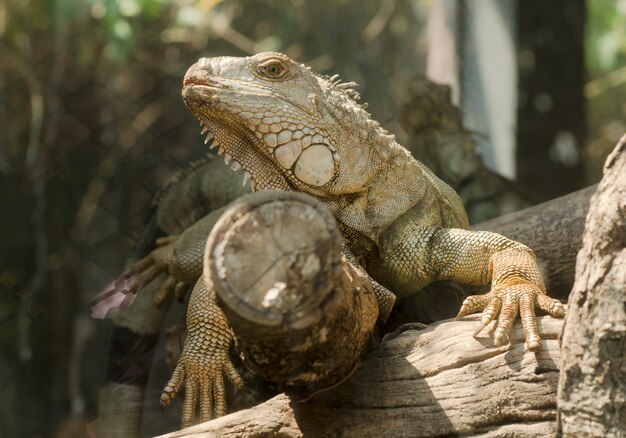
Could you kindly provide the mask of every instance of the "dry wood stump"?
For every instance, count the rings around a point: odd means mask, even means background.
[[[224,214],[215,226],[207,242],[206,255],[217,295],[235,335],[237,349],[248,368],[291,391],[303,389],[310,393],[338,382],[349,374],[365,350],[377,319],[378,309],[374,293],[367,279],[342,256],[340,236],[334,219],[324,206],[312,197],[292,192],[264,192],[244,197]]]

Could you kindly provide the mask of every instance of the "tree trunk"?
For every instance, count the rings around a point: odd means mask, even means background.
[[[591,201],[590,213],[586,220],[583,247],[577,258],[576,280],[569,302],[569,308],[563,334],[563,350],[562,373],[559,385],[559,425],[565,437],[591,436],[602,437],[626,437],[626,238],[626,134],[606,161],[603,180]]]
[[[557,339],[562,328],[562,320],[546,317],[539,318],[538,322],[543,341],[543,349],[540,353],[524,352],[522,326],[517,323],[511,335],[512,346],[494,347],[492,336],[471,337],[479,323],[477,315],[454,322],[441,322],[422,330],[409,330],[384,341],[369,354],[358,371],[345,384],[316,396],[304,404],[286,395],[280,395],[258,406],[163,436],[167,438],[201,436],[253,436],[258,437],[347,436],[429,437],[462,434],[469,434],[494,437],[506,435],[520,437],[556,436],[556,396],[560,351]]]

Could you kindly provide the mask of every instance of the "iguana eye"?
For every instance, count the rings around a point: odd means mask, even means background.
[[[288,70],[287,66],[286,66],[282,60],[278,59],[270,59],[260,64],[259,63],[257,70],[260,75],[265,77],[269,79],[279,79],[285,76]]]

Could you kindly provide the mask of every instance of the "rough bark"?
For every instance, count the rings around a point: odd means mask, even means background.
[[[320,202],[309,196],[292,192],[260,192],[245,197],[226,211],[214,227],[207,242],[205,263],[209,263],[212,281],[235,337],[236,347],[248,368],[291,391],[303,389],[310,393],[341,381],[351,372],[367,346],[378,316],[378,306],[370,281],[342,256],[340,235],[333,217]]]
[[[170,434],[164,437],[215,436],[297,437],[306,436],[394,436],[427,437],[463,434],[478,436],[555,436],[556,398],[560,352],[557,338],[561,330],[562,320],[545,317],[539,318],[539,327],[545,343],[540,353],[524,352],[521,325],[517,324],[513,330],[511,346],[493,347],[493,340],[486,335],[474,339],[471,334],[479,323],[475,315],[457,322],[441,322],[422,330],[408,330],[386,340],[367,356],[360,369],[343,385],[318,395],[305,403],[300,403],[286,395],[280,395],[256,407]]]
[[[577,258],[575,285],[569,300],[569,308],[563,334],[563,354],[562,373],[559,385],[560,428],[565,437],[591,436],[604,437],[626,437],[626,167],[626,134],[606,161],[603,180],[591,201],[590,212],[586,220],[583,247]]]

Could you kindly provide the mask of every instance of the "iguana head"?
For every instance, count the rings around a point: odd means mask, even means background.
[[[298,190],[316,196],[325,196],[362,192],[374,176],[380,173],[386,162],[390,161],[390,138],[358,103],[358,94],[353,89],[354,83],[342,83],[334,78],[322,77],[280,53],[261,53],[254,56],[242,58],[228,57],[202,58],[188,70],[185,76],[182,95],[186,104],[214,139],[212,146],[217,147],[234,170],[243,170],[256,189]]]

